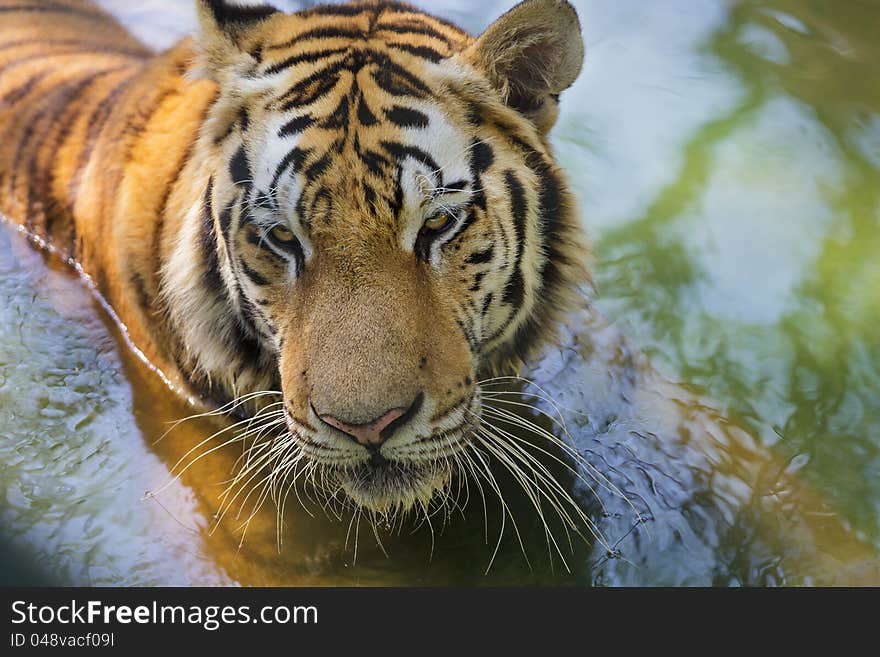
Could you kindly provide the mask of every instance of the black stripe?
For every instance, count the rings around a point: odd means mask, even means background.
[[[480,104],[472,101],[467,101],[467,110],[466,114],[468,123],[475,127],[480,127],[483,123],[483,111]]]
[[[330,56],[347,52],[348,47],[319,50],[307,53],[303,53],[291,56],[272,65],[263,72],[262,75],[270,75],[294,66],[301,63],[313,63]]]
[[[130,76],[121,81],[95,106],[87,121],[88,131],[81,150],[78,155],[75,173],[68,181],[68,207],[71,217],[79,194],[79,188],[85,171],[94,149],[98,145],[104,129],[107,124],[112,111],[121,95],[123,95],[136,78],[136,72],[132,72]]]
[[[309,166],[305,171],[304,176],[308,182],[312,182],[321,175],[329,168],[331,161],[329,154],[326,154]]]
[[[404,194],[402,184],[401,184],[403,172],[402,167],[398,165],[395,178],[394,195],[391,205],[391,209],[395,217],[398,217],[403,208],[404,198]]]
[[[143,54],[131,54],[120,50],[98,47],[90,47],[88,48],[67,49],[59,51],[38,52],[8,60],[0,67],[0,73],[7,72],[11,69],[24,66],[32,62],[35,62],[62,57],[105,55],[117,56],[122,58],[143,59]],[[137,63],[133,62],[129,66],[133,66]]]
[[[339,73],[343,68],[343,62],[336,62],[313,73],[297,83],[273,102],[282,103],[281,110],[286,112],[296,106],[313,103],[334,88],[339,81]]]
[[[480,264],[488,262],[494,257],[494,248],[491,246],[482,251],[472,253],[466,258],[466,263],[471,264]]]
[[[253,207],[269,210],[277,210],[278,208],[277,200],[267,191],[257,191],[252,200]],[[250,223],[249,219],[244,223]]]
[[[512,170],[505,171],[505,181],[511,200],[511,209],[514,219],[514,224],[517,240],[521,243],[524,238],[524,234],[526,218],[528,207],[523,187],[516,175]]]
[[[137,272],[135,272],[130,275],[129,280],[134,288],[138,303],[142,310],[148,313],[150,312],[153,306],[152,299],[146,288],[146,283],[142,275]]]
[[[340,155],[344,150],[345,145],[347,140],[347,131],[345,135],[336,139],[330,146],[330,150],[335,152]]]
[[[348,124],[349,112],[349,100],[347,96],[344,96],[337,107],[333,112],[321,125],[322,128],[330,130],[342,128]]]
[[[444,183],[443,188],[443,193],[449,193],[465,191],[470,184],[470,181],[466,180],[459,180],[457,181]]]
[[[299,172],[303,164],[311,152],[311,149],[301,149],[297,147],[289,152],[282,160],[277,167],[272,182],[271,189],[275,190],[281,177],[290,166],[291,173],[295,175]]]
[[[45,168],[40,166],[43,150],[43,145],[52,133],[54,120],[51,103],[44,102],[44,107],[37,113],[30,117],[20,134],[16,144],[15,153],[12,159],[18,166],[8,174],[9,195],[14,195],[20,177],[25,176],[25,182],[23,186],[27,193],[25,204],[25,228],[32,236],[37,234],[35,227],[38,220],[44,221],[44,199],[40,198],[34,182]],[[72,90],[68,85],[63,84],[50,90],[46,96],[52,99],[59,96],[64,100]],[[72,208],[68,208],[67,216],[72,218]],[[48,240],[48,232],[44,235]],[[45,97],[41,100],[46,101]]]
[[[364,126],[367,127],[377,124],[378,120],[369,108],[363,96],[361,96],[359,100],[357,112],[358,121]]]
[[[471,173],[474,178],[473,182],[476,192],[471,200],[472,205],[486,211],[487,207],[487,202],[480,176],[484,172],[493,164],[495,158],[493,149],[486,142],[475,141],[471,148],[470,167]]]
[[[252,269],[246,264],[242,258],[238,260],[244,274],[257,286],[265,286],[269,284],[269,281],[260,274]]]
[[[284,125],[279,131],[278,136],[283,138],[291,135],[301,133],[315,122],[310,114],[306,114],[294,118]]]
[[[308,195],[306,190],[300,194],[295,207],[295,215],[299,220],[304,229],[309,233],[311,232],[311,217],[308,216],[306,208],[307,204],[307,199]]]
[[[414,251],[418,259],[419,259],[427,263],[430,258],[430,249],[435,237],[422,230],[417,236],[414,246]]]
[[[403,51],[413,56],[428,60],[434,63],[438,63],[447,57],[447,56],[432,48],[425,46],[415,46],[408,44],[395,42],[386,44],[388,47]]]
[[[51,39],[43,38],[39,38],[21,39],[4,43],[0,47],[0,52],[11,50],[23,47],[36,46],[42,50],[59,45],[76,45],[81,46],[85,49],[94,47],[93,43],[84,38],[78,38]],[[0,7],[0,12],[4,9]]]
[[[246,232],[245,238],[247,242],[256,247],[260,248],[264,248],[265,239],[258,230],[251,230]]]
[[[364,35],[362,31],[358,30],[348,30],[340,28],[324,27],[320,27],[302,33],[291,38],[284,42],[268,46],[265,50],[267,51],[288,48],[307,40],[336,38],[363,39]]]
[[[471,207],[468,211],[467,215],[464,222],[463,221],[461,225],[456,233],[455,232],[454,238],[456,239],[460,236],[476,222],[477,218],[476,208]]]
[[[511,201],[511,211],[513,216],[516,245],[516,252],[514,270],[504,289],[502,300],[518,309],[522,303],[524,296],[524,280],[522,275],[521,260],[524,248],[525,232],[525,225],[528,209],[523,187],[513,171],[507,170],[505,174],[505,181]]]
[[[225,293],[225,287],[220,271],[219,257],[218,250],[219,246],[215,229],[212,204],[213,178],[210,178],[205,194],[201,225],[200,244],[202,251],[204,264],[203,279],[208,288],[215,293]]]
[[[226,247],[227,253],[230,257],[230,266],[231,264],[231,256],[230,239],[232,223],[232,216],[233,206],[228,206],[219,213],[218,219],[220,224],[221,232],[226,243]]]
[[[374,189],[365,183],[361,185],[364,193],[365,200],[372,210],[375,212],[376,208],[376,201],[377,197]]]
[[[439,40],[448,46],[452,45],[446,36],[435,30],[426,26],[414,26],[398,24],[382,24],[377,27],[377,31],[386,31],[404,35],[418,35],[427,36]]]
[[[26,83],[7,91],[0,99],[0,106],[5,105],[11,105],[17,102],[29,94],[37,85],[54,71],[46,70],[38,73],[28,79]]]
[[[57,136],[60,145],[67,144],[70,137],[70,129],[83,114],[74,107],[75,102],[94,81],[105,76],[114,74],[124,67],[119,67],[97,72],[89,75],[82,79],[69,81],[60,87],[61,93],[60,101],[55,100],[56,90],[51,91],[53,100],[51,104],[47,103],[47,107],[59,107],[65,105],[72,108],[68,110],[58,131]],[[70,209],[56,199],[51,188],[51,181],[47,180],[45,185],[46,195],[51,201],[46,210],[45,230],[48,237],[52,236],[53,240],[58,241],[53,234],[53,224],[60,219],[66,219],[65,224],[70,233],[66,255],[73,257],[76,237],[76,225],[69,213]],[[76,82],[71,86],[65,86],[70,82]]]
[[[505,286],[502,297],[503,302],[511,306],[515,312],[519,310],[523,302],[525,291],[524,281],[520,265],[518,262],[513,273],[512,273]]]
[[[236,330],[233,342],[246,366],[253,366],[263,360],[264,351],[258,336],[262,334],[257,327],[255,321],[257,311],[248,298],[243,296],[239,289],[239,295],[241,311],[238,315],[238,321],[232,323]]]
[[[294,237],[294,239],[283,243],[275,240],[271,240],[271,246],[281,251],[292,255],[294,259],[295,269],[296,276],[300,274],[304,265],[304,253],[298,238]]]
[[[472,330],[467,327],[462,321],[456,319],[456,322],[461,329],[466,340],[467,341],[472,352],[478,351],[479,345],[474,335]]]
[[[539,167],[533,167],[540,180],[541,185],[539,195],[539,199],[541,211],[540,217],[542,226],[548,232],[552,230],[555,218],[564,205],[562,189],[561,183],[548,166],[544,165]]]
[[[237,125],[242,125],[242,133],[247,129],[248,119],[247,111],[243,106],[240,111],[238,121],[232,121],[226,128],[223,133],[216,136],[214,140],[215,145],[220,145],[224,141],[233,133]]]
[[[309,226],[317,217],[323,217],[325,223],[329,223],[332,214],[333,198],[330,190],[325,187],[321,187],[318,191],[314,193],[309,209]]]
[[[471,203],[476,207],[484,211],[488,210],[487,209],[487,203],[485,194],[482,188],[478,186],[477,191],[471,199]]]
[[[264,335],[259,329],[255,320],[258,315],[258,311],[243,292],[233,261],[231,237],[232,213],[235,205],[224,209],[220,214],[219,219],[225,242],[225,248],[231,272],[235,282],[235,289],[239,312],[236,317],[238,321],[233,323],[236,329],[235,346],[246,352],[246,362],[252,363],[262,358],[264,352],[258,336]],[[227,294],[227,304],[230,298]]]
[[[329,5],[316,7],[300,12],[300,15],[309,17],[316,16],[353,16],[361,14],[368,10],[373,10],[373,6],[355,5]]]
[[[542,285],[541,290],[554,290],[564,278],[560,266],[567,262],[566,256],[561,252],[559,246],[564,243],[559,219],[566,206],[562,184],[559,178],[544,161],[540,159],[541,165],[533,167],[540,181],[539,204],[542,246],[546,257],[541,274]]]
[[[228,4],[222,0],[203,0],[213,15],[215,19],[221,26],[225,27],[232,24],[244,25],[261,21],[278,12],[278,10],[268,5],[244,6]]]
[[[415,146],[404,145],[398,142],[392,142],[382,140],[381,144],[385,150],[399,161],[403,160],[407,157],[411,157],[424,164],[430,168],[433,172],[439,171],[441,168],[430,154]]]
[[[489,310],[493,300],[493,294],[489,293],[485,298],[482,304],[481,313],[482,316],[485,317]]]
[[[252,175],[245,151],[242,145],[236,152],[230,162],[229,171],[233,183],[237,185],[243,185],[246,187],[250,187],[252,183]]]
[[[493,149],[486,142],[478,141],[472,145],[471,152],[471,170],[473,174],[477,175],[482,173],[489,169],[494,162],[495,157]]]
[[[429,87],[417,77],[381,53],[370,53],[379,66],[377,70],[373,72],[373,78],[377,85],[391,95],[421,97],[430,93]]]
[[[560,249],[560,245],[565,243],[564,226],[560,221],[561,213],[565,212],[567,206],[563,184],[551,166],[537,150],[523,143],[527,164],[539,180],[538,207],[536,212],[541,230],[542,249],[546,257],[539,272],[541,282],[536,294],[546,304],[553,304],[553,298],[564,278],[562,268],[567,262],[567,258]],[[532,314],[516,330],[514,349],[520,357],[526,356],[531,346],[542,331],[543,325],[542,318]]]
[[[367,148],[363,153],[359,154],[360,158],[374,175],[382,177],[385,174],[386,168],[391,166],[391,162],[380,154]]]
[[[394,105],[391,109],[384,111],[387,118],[401,128],[426,128],[429,124],[429,117],[420,111],[398,105]]]

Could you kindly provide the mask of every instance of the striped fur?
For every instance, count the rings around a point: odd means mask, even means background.
[[[365,449],[317,421],[316,405],[354,423],[366,422],[384,411],[425,399],[407,427],[382,446],[383,457],[406,465],[430,461],[468,438],[467,413],[479,413],[478,371],[512,368],[547,340],[577,285],[587,280],[585,247],[570,194],[545,139],[556,115],[557,95],[575,80],[583,51],[574,10],[564,0],[527,0],[475,39],[453,25],[401,4],[371,1],[316,8],[290,16],[262,6],[236,7],[213,0],[200,1],[200,35],[156,56],[92,4],[78,0],[0,0],[0,212],[83,269],[119,315],[135,345],[179,388],[211,407],[253,390],[282,390],[291,427],[313,458],[350,468],[370,460]],[[431,222],[446,224],[443,231],[427,230]]]

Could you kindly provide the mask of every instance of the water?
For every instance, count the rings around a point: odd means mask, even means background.
[[[387,557],[363,523],[357,534],[344,522],[290,508],[281,550],[277,550],[274,513],[257,515],[240,548],[239,524],[227,519],[211,532],[218,494],[238,454],[231,448],[204,459],[153,499],[143,493],[162,487],[176,461],[218,427],[206,421],[189,423],[157,443],[171,421],[190,413],[132,354],[87,286],[63,266],[34,252],[11,226],[0,228],[0,510],[7,581],[73,584],[787,584],[880,582],[880,257],[880,40],[880,4],[872,2],[669,0],[576,1],[587,42],[587,64],[576,86],[565,94],[553,142],[581,202],[584,221],[596,243],[597,308],[617,329],[594,317],[580,317],[560,348],[549,350],[529,374],[560,402],[576,447],[626,494],[645,521],[617,496],[603,491],[604,515],[583,483],[568,481],[617,551],[577,543],[550,563],[543,533],[524,499],[513,502],[529,563],[509,526],[488,576],[501,514],[489,500],[487,545],[480,499],[472,500],[465,518],[435,519],[433,551],[430,527],[381,538]],[[193,23],[189,1],[158,0],[138,4],[103,1],[157,48],[169,44]],[[429,2],[429,8],[477,32],[512,3]],[[635,345],[663,376],[645,369]]]

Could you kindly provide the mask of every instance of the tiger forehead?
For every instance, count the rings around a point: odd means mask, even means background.
[[[320,233],[341,223],[351,228],[360,226],[371,231],[383,227],[390,229],[401,228],[414,219],[432,214],[439,208],[461,207],[469,201],[475,187],[472,178],[470,155],[471,138],[439,114],[432,117],[430,128],[418,145],[409,144],[401,131],[383,130],[378,135],[362,134],[356,125],[350,128],[350,138],[339,138],[340,147],[331,146],[319,130],[301,135],[289,152],[297,153],[296,162],[289,164],[289,153],[276,164],[280,151],[261,168],[268,173],[274,171],[273,182],[265,186],[273,199],[272,205],[283,214],[289,213],[311,233]],[[267,179],[264,175],[258,175],[256,180]]]
[[[456,27],[399,5],[357,6],[322,9],[320,13],[289,16],[277,21],[258,49],[260,64],[256,75],[271,81],[271,93],[257,96],[244,108],[239,121],[245,144],[233,161],[243,166],[236,179],[257,181],[259,198],[280,209],[295,203],[294,214],[306,229],[333,223],[334,216],[350,223],[354,214],[391,224],[405,222],[408,215],[427,212],[425,205],[440,194],[457,191],[466,194],[470,184],[467,154],[472,132],[465,111],[446,95],[431,88],[430,68],[467,44],[472,39]]]

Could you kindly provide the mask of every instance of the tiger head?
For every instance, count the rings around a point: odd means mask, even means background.
[[[566,0],[525,0],[475,39],[453,25],[400,3],[372,1],[321,7],[290,15],[262,6],[235,7],[207,0],[199,2],[201,60],[219,91],[201,138],[209,180],[204,200],[212,230],[217,283],[244,333],[236,354],[208,369],[215,386],[236,370],[238,394],[251,369],[254,383],[264,374],[282,390],[286,423],[298,454],[321,467],[324,477],[358,504],[380,513],[424,503],[445,486],[481,415],[479,374],[513,367],[550,336],[554,322],[569,306],[575,286],[585,281],[587,250],[569,192],[548,148],[547,135],[556,118],[559,94],[573,83],[582,66],[583,46],[576,12]]]

